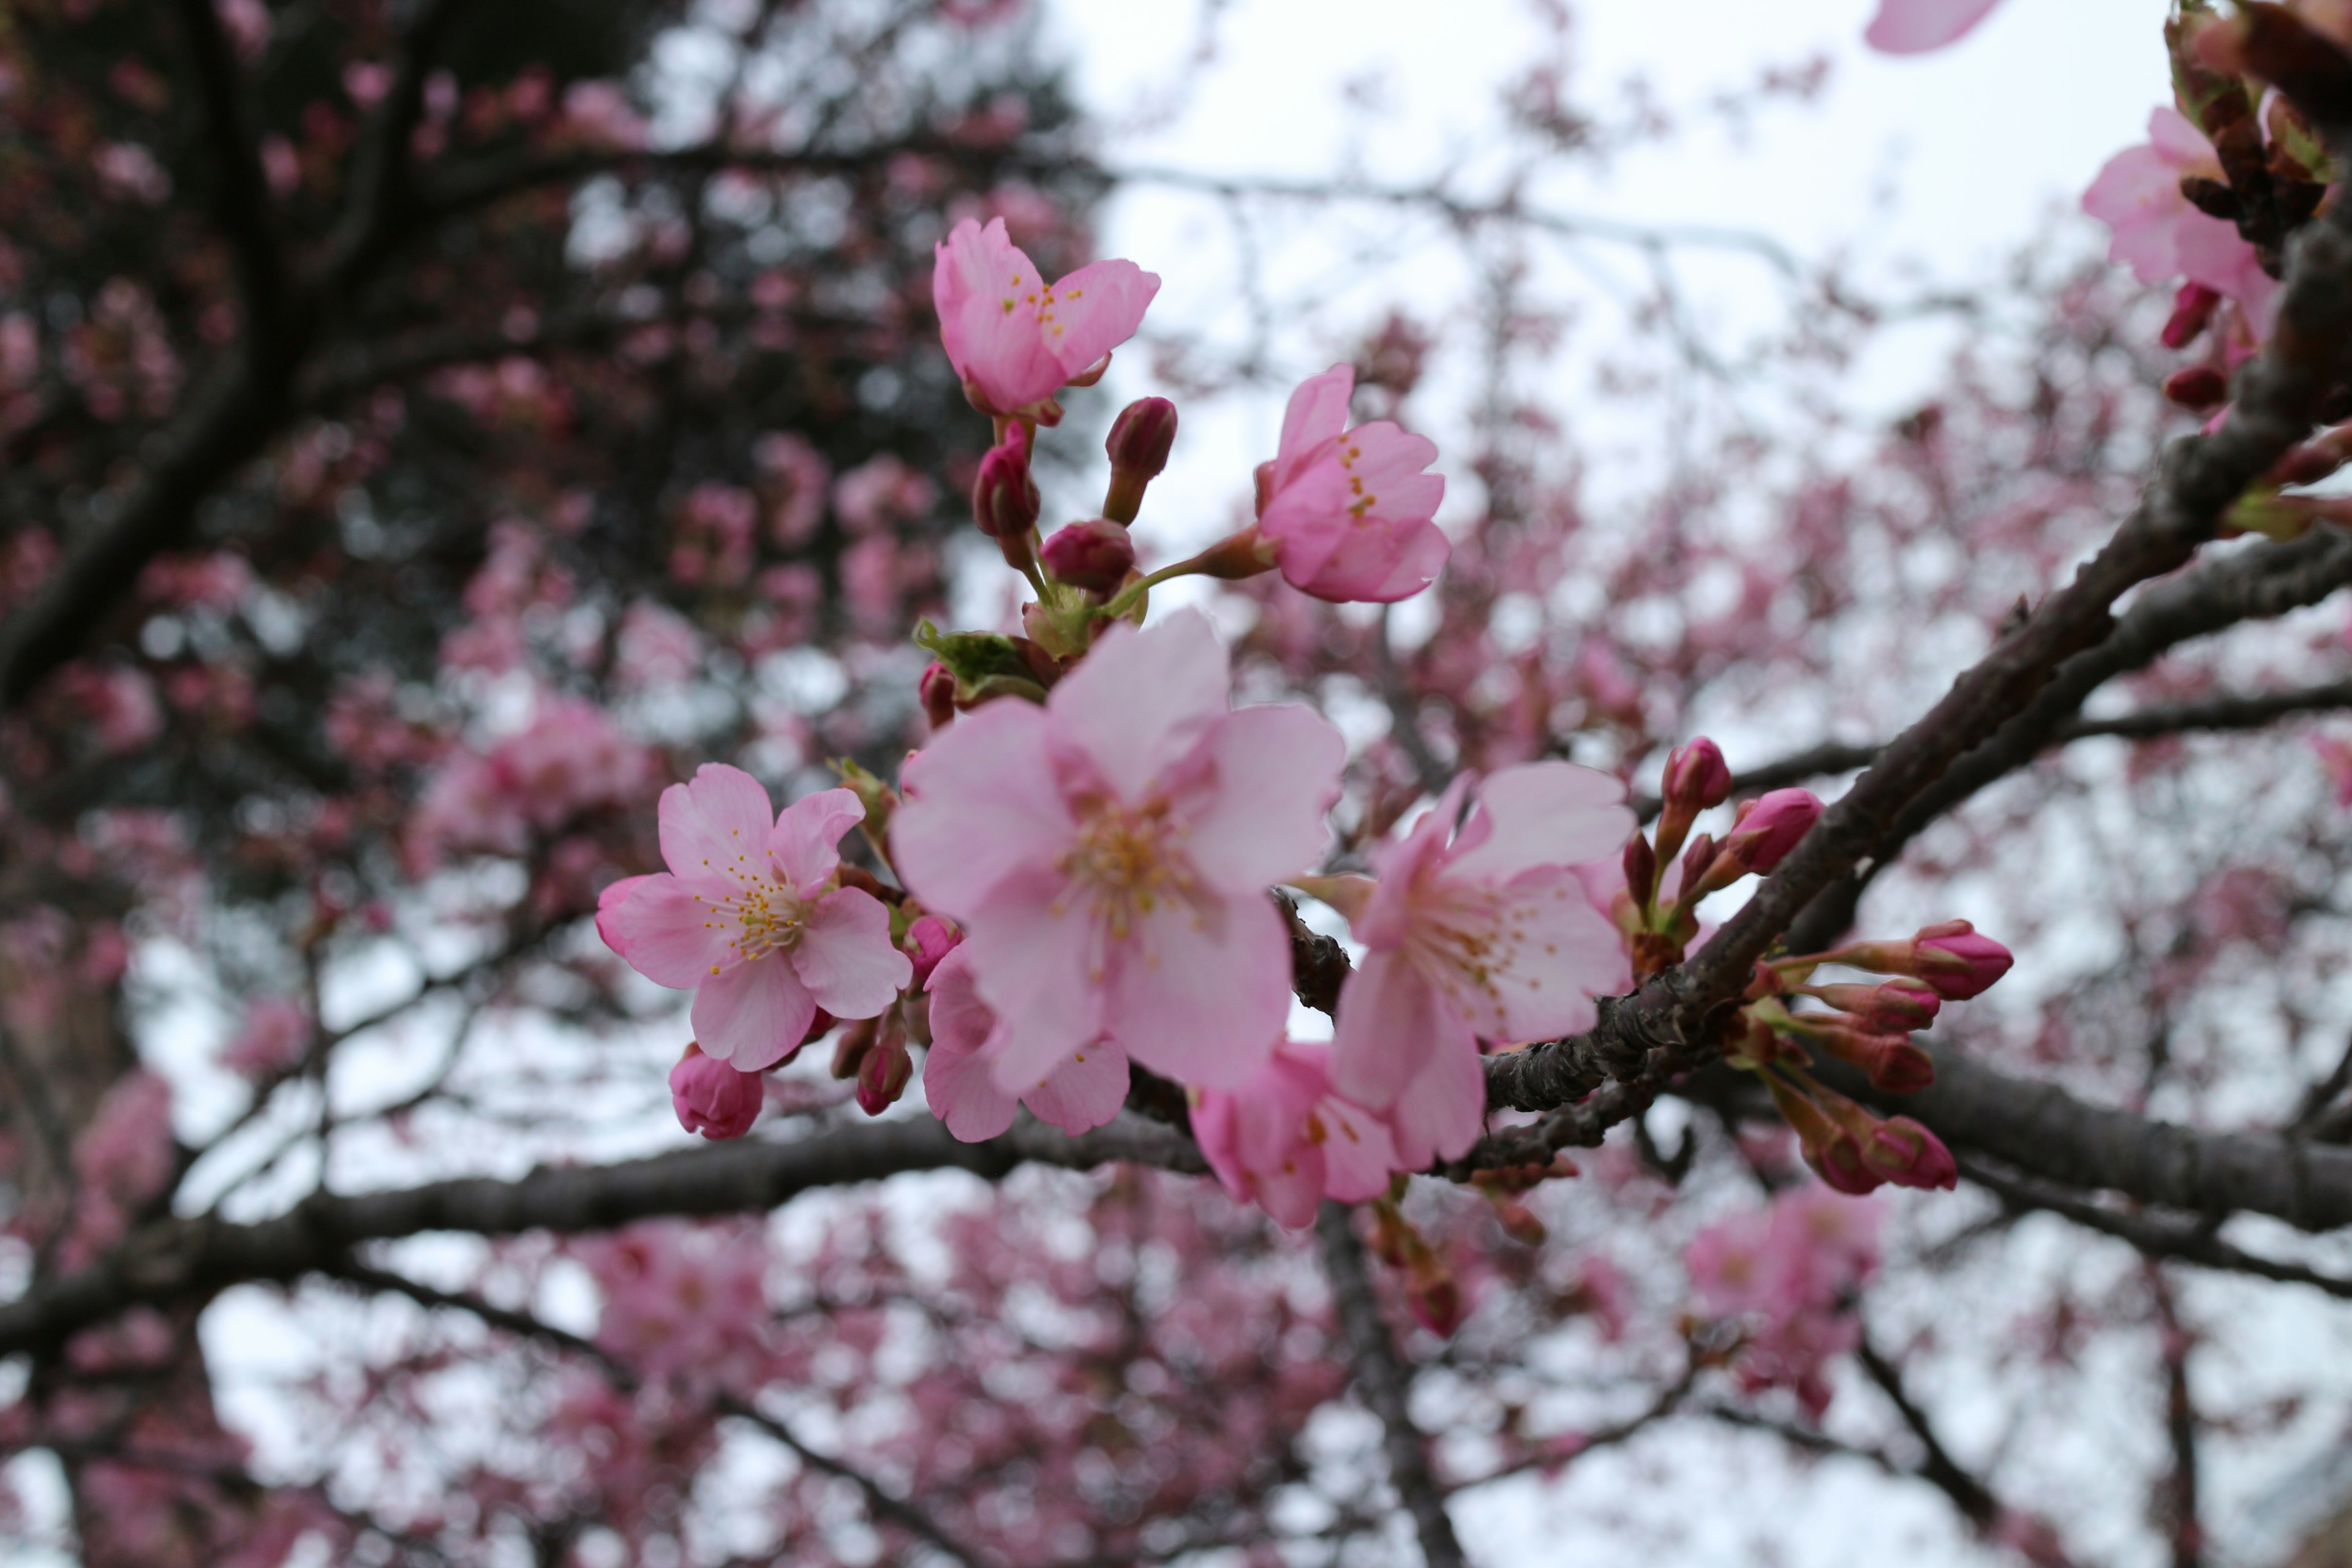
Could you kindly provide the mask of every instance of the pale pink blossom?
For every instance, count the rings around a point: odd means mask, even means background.
[[[222,1064],[241,1076],[257,1079],[292,1068],[300,1060],[312,1037],[312,1025],[307,1010],[289,998],[269,997],[255,1002],[247,1011],[236,1033],[221,1053]]]
[[[1272,1048],[1288,1014],[1288,938],[1266,889],[1303,872],[1322,853],[1345,748],[1338,731],[1308,709],[1285,705],[1231,710],[1227,651],[1202,614],[1185,610],[1145,632],[1114,623],[1041,708],[1016,699],[992,701],[960,718],[908,763],[891,830],[894,864],[921,903],[963,925],[982,997],[1001,1019],[1007,1038],[993,1070],[1000,1089],[1024,1092],[1087,1043],[1108,1037],[1143,1066],[1184,1082],[1229,1088],[1246,1079]]]
[[[1685,1261],[1699,1306],[1711,1316],[1743,1320],[1749,1330],[1738,1363],[1741,1380],[1748,1389],[1788,1386],[1816,1417],[1830,1403],[1825,1363],[1860,1343],[1860,1324],[1852,1302],[1878,1266],[1878,1205],[1837,1195],[1822,1187],[1805,1186],[1782,1193],[1769,1210],[1741,1215],[1702,1229],[1685,1248]]]
[[[751,775],[725,764],[705,764],[690,784],[671,785],[661,796],[658,816],[661,847],[670,871],[625,879],[606,889],[599,901],[597,927],[609,947],[657,984],[697,990],[690,1020],[706,1054],[748,1073],[779,1062],[801,1042],[819,1007],[841,1019],[872,1018],[892,1005],[911,976],[911,961],[890,942],[888,912],[863,889],[835,887],[840,837],[863,820],[864,808],[846,788],[821,792],[795,803],[772,819],[768,793]]]
[[[1332,602],[1394,602],[1418,592],[1434,579],[1447,558],[1450,543],[1432,521],[1444,494],[1444,478],[1423,471],[1438,454],[1433,444],[1385,420],[1347,429],[1355,372],[1344,363],[1301,384],[1289,399],[1276,456],[1263,474],[1258,528],[1277,549],[1276,563],[1286,580],[1303,592]]]
[[[655,601],[640,598],[624,613],[617,641],[615,677],[625,690],[673,687],[689,679],[701,666],[704,657],[703,640],[695,625],[678,613]]]
[[[976,1142],[999,1135],[1011,1125],[1017,1102],[1042,1120],[1074,1134],[1108,1123],[1118,1114],[1129,1085],[1127,1056],[1114,1042],[1099,1040],[1079,1047],[1034,1087],[1017,1095],[999,1088],[993,1068],[1003,1046],[996,1017],[979,994],[967,947],[960,945],[935,964],[929,984],[929,1016],[932,1039],[923,1067],[924,1096],[932,1111],[961,1141]]]
[[[1306,885],[1343,910],[1368,952],[1342,991],[1336,1031],[1336,1080],[1343,1094],[1392,1116],[1401,1157],[1417,1168],[1433,1157],[1455,1158],[1474,1142],[1483,1122],[1484,1097],[1477,1037],[1515,1042],[1577,1032],[1595,1021],[1594,993],[1616,983],[1623,969],[1622,938],[1589,900],[1578,868],[1619,849],[1635,826],[1618,780],[1594,770],[1558,761],[1500,769],[1477,784],[1476,806],[1457,835],[1454,829],[1473,779],[1463,774],[1402,840],[1374,851],[1375,883],[1358,879],[1318,879]]]
[[[2186,278],[2237,302],[2257,339],[2267,336],[2274,315],[2278,283],[2263,270],[2252,247],[2241,237],[2235,225],[2199,211],[2179,190],[2184,176],[2223,177],[2210,141],[2173,107],[2160,107],[2150,112],[2147,143],[2125,150],[2108,160],[2081,199],[2084,212],[2105,222],[2113,231],[2109,258],[2128,265],[2142,283],[2161,284]]]
[[[1010,415],[1040,405],[1133,334],[1159,286],[1159,278],[1121,258],[1089,263],[1048,287],[1031,259],[1012,243],[1001,217],[982,227],[970,219],[960,222],[936,248],[934,299],[945,348],[974,405],[995,415]]]
[[[674,1222],[646,1223],[578,1245],[578,1253],[604,1297],[595,1342],[649,1378],[677,1377],[698,1386],[715,1386],[758,1373],[768,1326],[772,1321],[764,1283],[771,1252],[760,1229],[742,1226],[690,1226]]]
[[[1932,51],[1951,45],[1977,26],[1997,5],[2000,0],[1882,0],[1878,11],[1864,33],[1865,43],[1878,51],[1894,55]]]
[[[1233,1090],[1200,1091],[1191,1114],[1193,1131],[1204,1156],[1229,1193],[1241,1201],[1255,1201],[1281,1224],[1295,1228],[1310,1224],[1321,1198],[1357,1203],[1383,1194],[1400,1163],[1389,1129],[1374,1113],[1334,1092],[1331,1082],[1331,1049],[1326,1045],[1284,1040],[1246,1082]]]

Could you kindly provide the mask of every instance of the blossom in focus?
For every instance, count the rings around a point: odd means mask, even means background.
[[[1135,1061],[1181,1082],[1229,1089],[1251,1075],[1282,1031],[1290,1003],[1288,936],[1266,890],[1314,864],[1327,841],[1324,814],[1337,797],[1345,744],[1329,722],[1301,706],[1229,707],[1228,653],[1204,616],[1189,609],[1144,632],[1114,623],[1043,705],[998,700],[962,716],[907,764],[890,833],[893,863],[920,903],[962,925],[980,994],[1005,1031],[993,1070],[1000,1089],[1025,1093],[1087,1043],[1108,1037]]]
[[[937,963],[929,983],[931,1042],[923,1067],[924,1093],[930,1109],[958,1139],[974,1142],[999,1135],[1011,1125],[1017,1101],[1045,1121],[1074,1135],[1111,1121],[1123,1105],[1130,1080],[1127,1056],[1116,1044],[1104,1039],[1081,1045],[1033,1088],[1017,1095],[998,1088],[993,1068],[999,1047],[996,1017],[978,994],[968,949],[960,946]]]
[[[1326,601],[1385,603],[1403,599],[1427,586],[1444,567],[1451,544],[1432,521],[1444,494],[1444,478],[1423,471],[1438,454],[1433,444],[1385,420],[1346,429],[1355,372],[1344,363],[1301,384],[1289,399],[1276,456],[1263,472],[1258,531],[1277,549],[1276,563],[1291,585]]]
[[[1997,5],[2000,0],[1881,0],[1880,7],[1864,34],[1865,44],[1880,52],[1893,54],[1923,53],[1941,48],[1955,42],[1977,26]]]
[[[2256,337],[2267,337],[2274,316],[2278,283],[2263,270],[2254,250],[2232,224],[2198,210],[2180,191],[2184,177],[2223,178],[2211,142],[2177,109],[2160,106],[2150,113],[2148,142],[2117,153],[2107,162],[2082,197],[2083,209],[2112,228],[2111,260],[2128,265],[2142,283],[2159,284],[2185,278],[2237,302]]]
[[[597,928],[608,946],[657,984],[697,989],[690,1021],[704,1053],[747,1073],[771,1067],[800,1044],[819,1007],[842,1019],[871,1018],[890,1006],[911,977],[912,962],[891,942],[888,912],[872,894],[835,885],[840,837],[863,820],[864,809],[852,791],[835,788],[803,798],[772,818],[766,789],[749,774],[725,764],[705,764],[690,784],[672,785],[661,795],[658,816],[661,848],[670,871],[625,879],[606,889],[599,901]]]
[[[1011,242],[1002,217],[982,227],[971,219],[962,220],[935,249],[934,299],[945,348],[973,404],[991,415],[1010,416],[1040,405],[1133,334],[1160,284],[1160,278],[1122,258],[1093,262],[1047,287],[1031,259]]]
[[[703,1054],[697,1045],[691,1044],[668,1078],[675,1113],[683,1128],[710,1140],[724,1140],[743,1136],[754,1125],[762,1104],[763,1082],[757,1074],[745,1073]]]
[[[1200,1148],[1222,1184],[1239,1201],[1255,1200],[1281,1225],[1297,1228],[1309,1224],[1322,1197],[1357,1203],[1386,1192],[1392,1170],[1403,1168],[1387,1126],[1375,1114],[1333,1091],[1330,1047],[1285,1040],[1238,1089],[1202,1091],[1192,1110],[1192,1125]]]
[[[1486,1105],[1475,1037],[1515,1042],[1572,1033],[1595,1021],[1594,992],[1612,985],[1624,972],[1621,935],[1589,900],[1579,867],[1616,853],[1635,826],[1620,783],[1606,773],[1559,761],[1500,769],[1477,784],[1475,808],[1457,834],[1454,827],[1473,780],[1463,774],[1402,840],[1374,852],[1376,883],[1356,879],[1317,879],[1307,886],[1348,914],[1354,934],[1369,950],[1341,992],[1335,1037],[1335,1081],[1342,1094],[1392,1117],[1401,1156],[1415,1169],[1434,1157],[1457,1158],[1477,1136]]]

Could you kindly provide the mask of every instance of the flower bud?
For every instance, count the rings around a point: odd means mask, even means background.
[[[1637,832],[1626,843],[1622,855],[1622,864],[1627,893],[1636,909],[1647,909],[1654,895],[1657,861],[1655,853],[1646,837]]]
[[[1916,974],[1946,1000],[1968,999],[1981,994],[2000,980],[2014,963],[2014,957],[2004,945],[1970,929],[1921,936],[1916,943],[1918,958]]]
[[[1723,855],[1748,872],[1766,873],[1777,866],[1811,830],[1823,812],[1822,803],[1810,792],[1798,787],[1771,792],[1740,806],[1732,832],[1725,838]]]
[[[929,976],[938,964],[959,944],[961,938],[946,922],[934,916],[922,915],[910,924],[902,946],[913,963],[913,976],[908,990],[919,992],[927,988]]]
[[[1822,1026],[1815,1017],[1806,1017],[1803,1022],[1815,1026],[1810,1031],[1829,1053],[1866,1074],[1873,1087],[1885,1093],[1915,1093],[1930,1086],[1934,1080],[1933,1058],[1904,1035],[1870,1032],[1847,1026]]]
[[[729,1064],[706,1056],[696,1044],[690,1042],[685,1054],[672,1070],[668,1079],[675,1113],[684,1129],[713,1141],[741,1137],[752,1128],[762,1104],[763,1089],[760,1075],[742,1073]]]
[[[1874,1172],[1864,1160],[1862,1142],[1851,1130],[1833,1120],[1818,1103],[1769,1072],[1765,1077],[1777,1109],[1799,1136],[1801,1157],[1831,1188],[1851,1195],[1863,1195],[1883,1184],[1885,1178]],[[1867,1114],[1845,1101],[1846,1108],[1866,1118]]]
[[[2162,396],[2177,405],[2193,411],[2200,411],[2221,405],[2228,395],[2227,379],[2220,370],[2210,365],[2195,365],[2178,371],[2167,378],[2161,385]]]
[[[919,680],[919,700],[933,732],[946,728],[955,717],[956,679],[942,663],[934,661],[926,668]]]
[[[1119,523],[1131,523],[1137,516],[1146,487],[1166,466],[1177,428],[1177,410],[1166,398],[1148,397],[1129,405],[1117,418],[1105,444],[1111,466],[1111,478],[1103,510],[1106,517]]]
[[[1026,431],[1016,422],[1008,430],[1004,439],[982,457],[974,484],[972,501],[974,522],[981,531],[996,540],[1006,559],[1016,570],[1026,570],[1031,561],[1030,533],[1041,511],[1042,499],[1031,475]]]
[[[1226,538],[1192,559],[1191,564],[1196,574],[1221,580],[1241,580],[1274,570],[1279,548],[1274,542],[1264,538],[1254,526]]]
[[[1664,799],[1670,804],[1680,803],[1695,813],[1721,804],[1729,795],[1734,780],[1717,745],[1708,738],[1699,737],[1670,752],[1665,767],[1663,790]]]
[[[1862,1159],[1870,1172],[1896,1185],[1925,1190],[1948,1190],[1957,1186],[1958,1167],[1948,1147],[1930,1131],[1908,1117],[1898,1116],[1881,1122],[1862,1145]]]
[[[871,1018],[855,1021],[844,1029],[836,1044],[830,1069],[831,1075],[835,1080],[845,1080],[857,1077],[866,1057],[873,1047],[877,1035],[877,1022]]]
[[[878,1114],[900,1099],[912,1076],[912,1063],[905,1032],[895,1007],[886,1017],[872,1047],[864,1054],[856,1070],[856,1100],[861,1110],[870,1116]]]
[[[1920,984],[1892,982],[1875,985],[1830,984],[1811,988],[1809,993],[1840,1009],[1857,1016],[1865,1028],[1879,1033],[1904,1032],[1930,1026],[1939,1011],[1940,998],[1933,990]]]
[[[2176,296],[2171,314],[2161,331],[2160,340],[2167,349],[2181,350],[2206,328],[2221,297],[2214,290],[2200,283],[2189,282],[2182,285]]]
[[[1039,556],[1048,574],[1060,582],[1099,594],[1108,594],[1118,587],[1135,565],[1136,552],[1129,530],[1117,521],[1099,519],[1062,527],[1047,539]]]
[[[1718,847],[1711,835],[1702,833],[1691,841],[1683,857],[1680,883],[1683,901],[1687,904],[1697,895],[1695,891],[1705,879],[1719,856]]]

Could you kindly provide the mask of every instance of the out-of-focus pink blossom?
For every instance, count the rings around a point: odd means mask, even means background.
[[[1007,1039],[994,1068],[999,1089],[1023,1093],[1090,1041],[1109,1037],[1142,1065],[1186,1083],[1232,1088],[1256,1069],[1281,1032],[1289,1007],[1289,942],[1265,889],[1314,864],[1327,837],[1323,814],[1337,797],[1344,742],[1327,721],[1299,706],[1231,708],[1227,651],[1204,616],[1188,609],[1145,632],[1115,623],[1043,706],[999,700],[961,717],[908,763],[890,833],[894,863],[920,902],[963,925],[981,996],[1003,1021]]]
[[[2222,171],[2210,142],[2200,130],[2174,108],[2161,106],[2150,113],[2147,143],[2121,152],[2108,161],[2081,199],[2084,210],[2113,229],[2110,258],[2130,266],[2142,283],[2163,284],[2184,277],[2237,302],[2257,339],[2268,336],[2275,310],[2278,283],[2263,271],[2253,247],[2240,236],[2235,225],[2199,211],[2180,191],[2181,180],[2191,175],[2221,180]]]
[[[694,674],[703,660],[702,638],[692,622],[670,608],[650,600],[637,600],[625,613],[618,636],[615,676],[623,689],[634,690],[677,685]]]
[[[597,927],[607,944],[642,974],[660,984],[697,990],[691,1018],[697,1039],[709,1055],[749,1073],[775,1064],[800,1043],[819,1006],[839,1018],[871,1018],[890,1005],[911,975],[911,962],[890,942],[888,911],[870,893],[836,885],[839,837],[864,819],[864,808],[848,789],[820,791],[772,817],[767,791],[748,773],[723,764],[705,764],[690,784],[672,785],[661,796],[658,816],[662,851],[670,871],[625,879],[606,889],[598,904]]]
[[[757,1120],[762,1102],[763,1080],[759,1074],[743,1072],[705,1054],[692,1042],[668,1076],[674,1110],[682,1127],[709,1140],[731,1140],[748,1133]]]
[[[257,58],[266,50],[273,31],[273,19],[263,0],[215,0],[215,8],[224,27],[240,58],[249,63]]]
[[[1048,288],[1030,258],[1013,245],[1001,217],[982,227],[970,219],[958,223],[936,250],[934,297],[946,351],[975,406],[996,416],[1034,410],[1134,333],[1160,284],[1159,278],[1121,258],[1088,263]]]
[[[312,1025],[306,1008],[286,997],[268,997],[256,1002],[248,1009],[237,1031],[221,1053],[221,1063],[244,1078],[257,1079],[289,1068],[300,1060],[312,1037]]]
[[[757,1372],[771,1316],[764,1284],[770,1252],[759,1229],[738,1226],[695,1226],[667,1222],[645,1224],[583,1244],[576,1249],[604,1298],[595,1342],[650,1379],[676,1377],[700,1387],[729,1384]]]
[[[2000,0],[1881,0],[1879,9],[1864,31],[1864,42],[1873,48],[1887,54],[1908,54],[1933,51],[1951,45],[1977,26],[1997,5]]]
[[[920,521],[938,503],[938,486],[894,455],[882,454],[842,474],[833,486],[833,506],[845,531],[858,535],[891,531],[902,525]]]
[[[1438,454],[1433,444],[1385,420],[1347,429],[1355,372],[1343,363],[1301,384],[1288,402],[1276,457],[1265,473],[1257,521],[1261,535],[1277,548],[1276,563],[1286,580],[1304,593],[1333,602],[1391,602],[1408,597],[1435,580],[1451,547],[1433,520],[1444,493],[1444,478],[1423,471]]]
[[[1817,1415],[1830,1402],[1825,1363],[1860,1342],[1860,1324],[1851,1307],[1855,1293],[1877,1269],[1879,1208],[1809,1186],[1783,1192],[1768,1209],[1724,1220],[1699,1232],[1685,1249],[1685,1263],[1700,1309],[1712,1316],[1746,1320],[1752,1330],[1738,1362],[1742,1380],[1750,1387],[1788,1386]]]
[[[562,104],[566,128],[585,142],[617,149],[634,149],[645,145],[646,127],[618,84],[607,81],[578,81],[565,89]]]
[[[1383,1194],[1400,1163],[1389,1129],[1377,1115],[1333,1091],[1329,1047],[1285,1040],[1248,1080],[1233,1090],[1204,1090],[1198,1095],[1192,1114],[1192,1128],[1203,1154],[1229,1193],[1241,1201],[1257,1201],[1279,1224],[1295,1228],[1310,1224],[1321,1198],[1359,1202]]]
[[[931,1042],[923,1068],[924,1096],[931,1110],[959,1140],[975,1142],[998,1135],[1011,1125],[1017,1101],[1045,1121],[1074,1134],[1110,1122],[1123,1105],[1130,1077],[1126,1053],[1107,1038],[1081,1045],[1033,1087],[1016,1095],[998,1087],[993,1063],[1003,1047],[995,1016],[979,994],[966,947],[960,946],[936,963],[929,983]]]
[[[1342,910],[1368,952],[1341,992],[1335,1039],[1336,1082],[1349,1099],[1391,1116],[1402,1158],[1413,1168],[1465,1152],[1483,1126],[1485,1098],[1476,1037],[1517,1041],[1576,1032],[1595,1020],[1594,991],[1614,982],[1622,968],[1622,939],[1588,899],[1577,866],[1614,854],[1635,826],[1621,784],[1610,775],[1564,762],[1544,762],[1499,770],[1476,784],[1476,806],[1457,835],[1454,828],[1473,780],[1463,774],[1402,841],[1374,851],[1375,884],[1358,879],[1317,879],[1305,885]]]

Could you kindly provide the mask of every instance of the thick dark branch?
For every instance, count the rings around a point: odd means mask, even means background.
[[[210,141],[219,219],[236,257],[240,294],[248,331],[264,335],[276,331],[278,314],[287,301],[287,267],[273,228],[267,179],[259,161],[257,138],[248,114],[249,95],[213,0],[177,0],[176,9],[186,43]]]
[[[1411,1374],[1398,1355],[1376,1295],[1350,1208],[1326,1201],[1318,1215],[1316,1227],[1327,1277],[1333,1292],[1335,1312],[1346,1343],[1357,1394],[1383,1426],[1384,1449],[1391,1482],[1413,1521],[1427,1568],[1467,1568],[1444,1505],[1445,1494],[1431,1467],[1424,1436],[1413,1424],[1408,1411]]]
[[[748,1140],[606,1166],[541,1168],[518,1179],[465,1178],[390,1192],[311,1197],[281,1216],[244,1226],[202,1217],[166,1220],[135,1232],[100,1265],[37,1285],[0,1310],[0,1355],[51,1349],[70,1334],[137,1305],[204,1299],[233,1283],[289,1281],[335,1266],[357,1245],[437,1230],[499,1237],[540,1229],[562,1232],[604,1230],[647,1217],[763,1212],[810,1188],[874,1181],[906,1171],[960,1168],[992,1180],[1027,1161],[1084,1168],[1119,1159],[1198,1174],[1207,1168],[1189,1138],[1174,1129],[1124,1114],[1106,1127],[1075,1138],[1032,1121],[987,1143],[962,1144],[929,1119],[856,1126],[787,1143]]]
[[[2352,1300],[2352,1279],[2327,1275],[2304,1266],[2256,1256],[2220,1238],[2211,1221],[2197,1218],[2121,1212],[2051,1184],[2006,1172],[1966,1153],[1957,1158],[1963,1177],[1994,1194],[2011,1212],[2044,1211],[2125,1242],[2151,1258],[2167,1258],[2220,1271],[2241,1273],[2275,1281],[2308,1285],[2337,1298]]]

